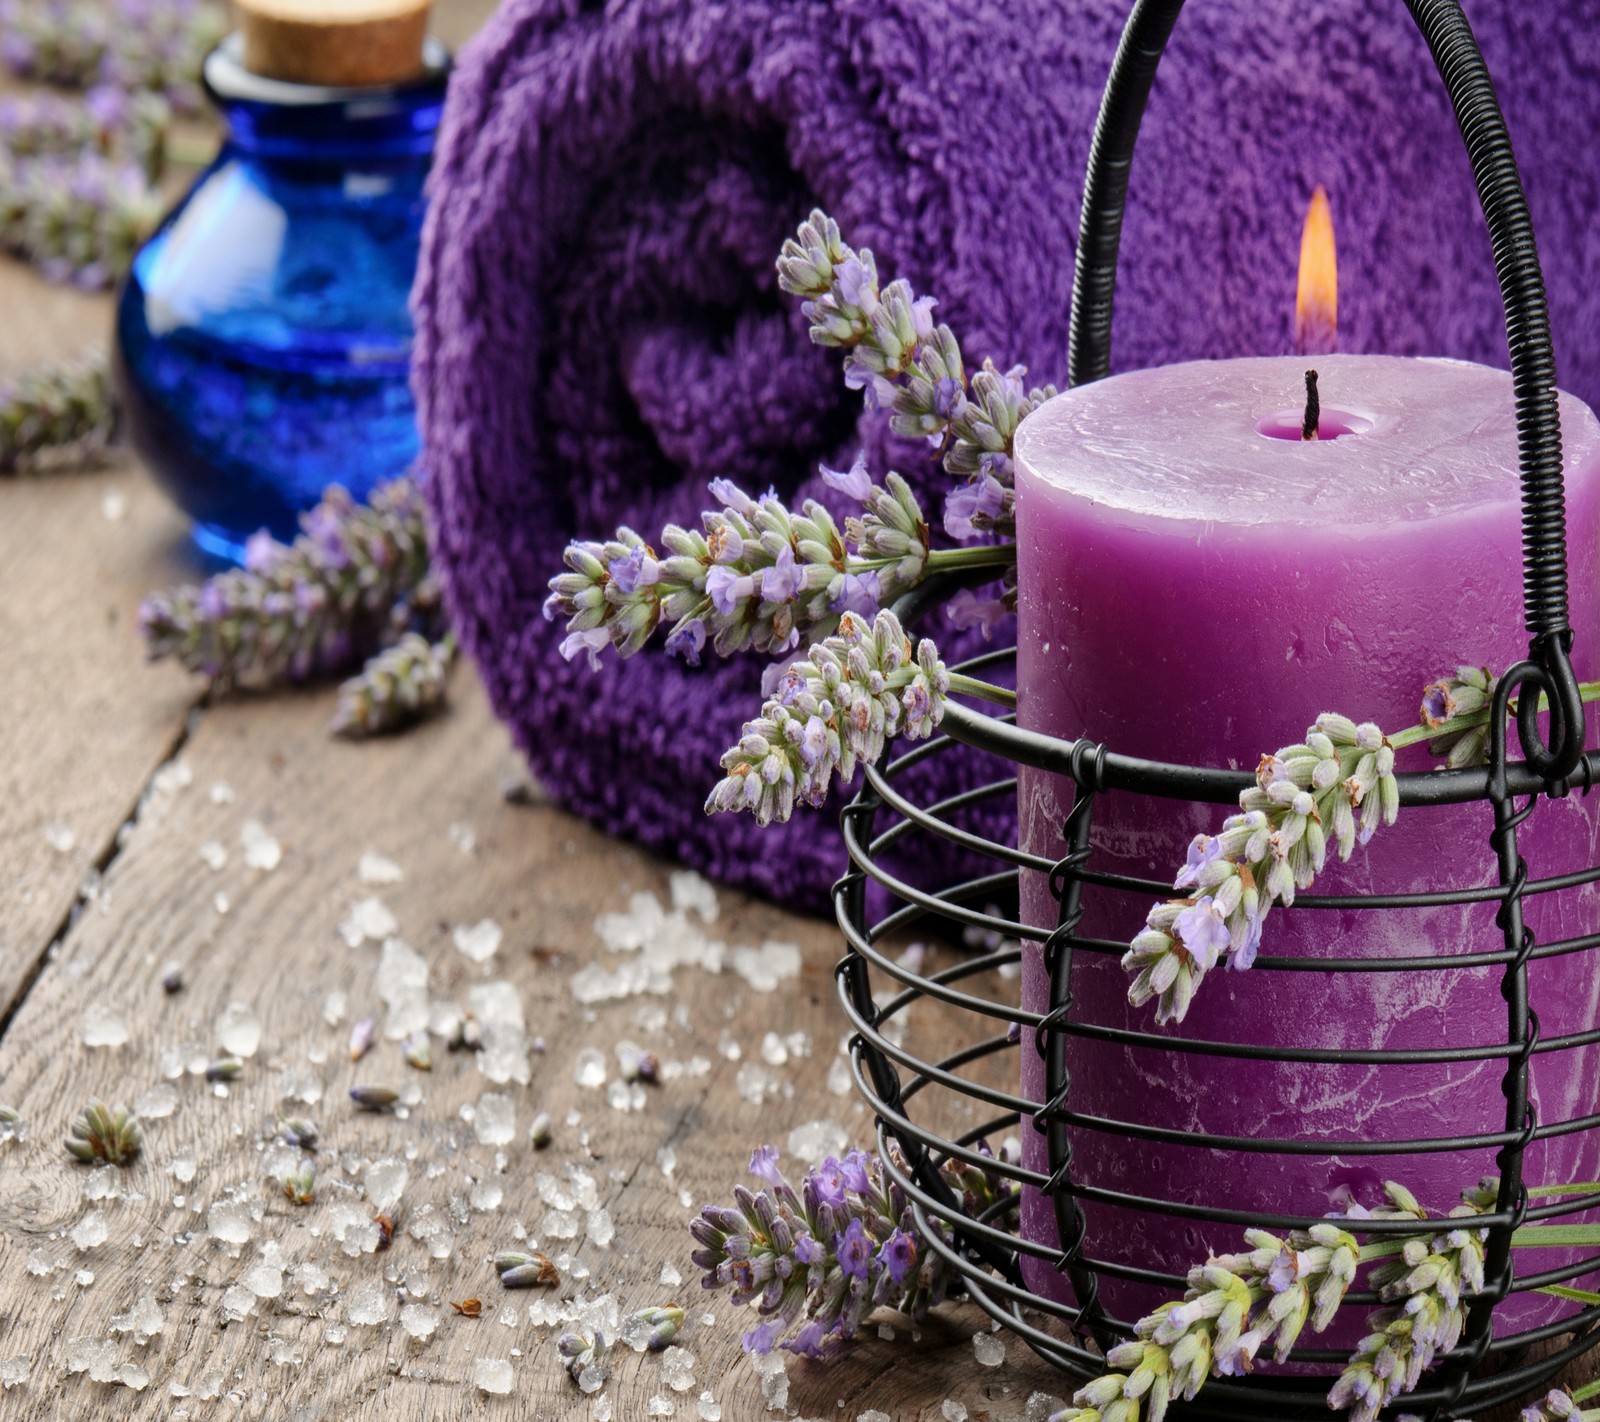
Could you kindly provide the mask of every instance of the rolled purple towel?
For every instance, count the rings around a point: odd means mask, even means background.
[[[759,664],[687,667],[651,653],[595,673],[556,654],[561,632],[540,610],[567,538],[694,520],[713,476],[797,496],[818,493],[817,460],[841,463],[864,444],[881,472],[890,456],[936,508],[945,481],[922,451],[889,444],[775,289],[776,249],[813,204],[832,212],[850,242],[874,248],[882,270],[935,294],[970,357],[1026,362],[1036,380],[1061,380],[1081,170],[1101,87],[1127,6],[1120,0],[510,0],[460,57],[442,133],[418,287],[416,371],[440,564],[464,642],[538,777],[565,803],[604,826],[793,906],[818,908],[844,861],[833,814],[802,813],[787,829],[759,832],[747,818],[702,816],[717,757],[758,705]],[[1344,349],[1456,355],[1505,364],[1499,300],[1467,165],[1441,86],[1400,0],[1205,0],[1188,7],[1158,79],[1133,179],[1117,320],[1117,366],[1289,349],[1299,223],[1315,183],[1331,190],[1341,242]],[[1523,159],[1550,281],[1563,383],[1591,401],[1600,393],[1599,172],[1579,140],[1600,121],[1600,96],[1581,39],[1594,28],[1596,0],[1538,6],[1483,0],[1471,8]]]

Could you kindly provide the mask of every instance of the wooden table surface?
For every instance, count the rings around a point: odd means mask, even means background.
[[[0,1392],[0,1418],[587,1419],[603,1415],[558,1366],[554,1329],[529,1320],[537,1295],[503,1293],[487,1260],[526,1229],[573,1258],[561,1297],[615,1296],[624,1311],[678,1300],[691,1310],[681,1344],[694,1355],[693,1388],[673,1392],[658,1357],[622,1351],[606,1393],[615,1419],[643,1419],[657,1396],[691,1419],[708,1388],[727,1422],[759,1418],[947,1418],[1038,1419],[1068,1384],[1013,1340],[1000,1367],[979,1366],[971,1339],[988,1321],[971,1306],[946,1307],[913,1338],[897,1316],[832,1365],[789,1359],[786,1405],[772,1411],[738,1338],[754,1317],[699,1289],[686,1222],[701,1203],[727,1199],[755,1145],[828,1120],[865,1145],[871,1122],[839,1078],[843,1020],[833,992],[836,930],[725,891],[710,934],[730,945],[792,942],[803,956],[800,976],[763,993],[733,972],[678,968],[671,992],[583,1006],[572,981],[585,964],[615,965],[593,922],[643,891],[666,899],[672,866],[601,836],[534,793],[514,804],[502,792],[525,774],[468,666],[457,670],[448,715],[403,739],[356,745],[329,737],[330,690],[207,702],[196,678],[144,662],[134,617],[146,591],[191,576],[181,518],[126,456],[102,472],[0,481],[0,1099],[23,1115],[26,1139],[0,1146],[0,1379],[22,1358],[27,1380]],[[379,896],[428,967],[432,997],[463,1000],[476,983],[509,982],[545,1046],[526,1086],[487,1082],[471,1054],[436,1050],[432,1073],[413,1071],[389,1041],[352,1067],[345,1048],[353,1019],[377,1013],[377,944],[347,947],[337,927],[365,896]],[[260,1017],[260,1049],[225,1093],[183,1074],[172,1114],[146,1119],[144,1155],[120,1174],[75,1167],[60,1142],[89,1096],[130,1102],[166,1082],[185,1055],[219,1055],[218,1015],[237,1002]],[[17,264],[0,263],[0,372],[103,342],[110,301],[47,285]],[[388,1252],[347,1255],[332,1234],[339,1209],[360,1203],[367,1166],[393,1156],[409,1168],[398,1237]],[[573,1078],[578,1053],[629,1039],[686,1068],[625,1111]],[[273,1123],[281,1113],[311,1116],[323,1131],[317,1203],[293,1208],[267,1175]],[[609,1243],[549,1236],[539,1176],[585,1171],[616,1229]],[[440,1315],[432,1337],[414,1341],[395,1321],[363,1326],[345,1315],[353,1291],[377,1279],[386,1298],[426,1303]],[[487,1091],[511,1095],[518,1133],[510,1146],[482,1146],[465,1116]],[[359,1079],[421,1088],[407,1118],[354,1112],[345,1090]],[[497,954],[480,966],[454,947],[452,929],[488,918],[505,930]],[[81,1341],[112,1344],[110,1360],[148,1375],[143,1389],[92,1380]],[[253,820],[283,848],[271,872],[245,865],[240,830]],[[250,1239],[229,1245],[211,1234],[213,1205],[246,1201]],[[161,1310],[161,1330],[142,1344],[116,1323],[146,1297]],[[488,1396],[473,1383],[479,1359],[510,1362],[513,1394]],[[124,1020],[125,1045],[88,1047],[84,1014]],[[356,866],[370,848],[401,867],[400,883],[363,883]],[[459,42],[485,7],[447,5],[440,28]],[[555,1144],[535,1154],[525,1132],[538,1109],[555,1118]],[[276,1297],[251,1294],[264,1262],[285,1272]],[[185,989],[169,997],[158,982],[166,963],[181,963]],[[447,1301],[481,1296],[482,1318],[457,1318]],[[208,841],[227,851],[220,869],[201,858]]]

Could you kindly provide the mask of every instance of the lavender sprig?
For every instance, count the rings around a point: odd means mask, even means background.
[[[331,726],[334,733],[357,739],[400,731],[434,714],[445,703],[449,671],[456,654],[456,641],[452,633],[434,643],[418,632],[406,632],[397,643],[370,658],[359,674],[340,685],[338,702]]]
[[[909,486],[892,471],[882,487],[873,482],[860,458],[847,473],[823,469],[825,481],[859,501],[864,513],[848,519],[842,532],[827,509],[810,499],[795,514],[772,492],[755,500],[728,480],[713,480],[709,488],[723,508],[703,514],[704,533],[670,525],[660,535],[666,557],[625,526],[607,543],[575,542],[566,549],[567,572],[552,579],[544,611],[547,619],[565,618],[568,635],[561,648],[569,660],[585,653],[596,666],[599,652],[610,644],[623,658],[638,652],[661,624],[671,624],[666,648],[696,666],[708,641],[722,657],[747,649],[776,654],[833,632],[846,610],[868,614],[920,580],[929,562],[927,523]]]
[[[1352,1422],[1375,1422],[1381,1409],[1413,1390],[1436,1357],[1454,1348],[1466,1323],[1467,1299],[1483,1291],[1486,1230],[1458,1222],[1448,1230],[1405,1238],[1397,1257],[1374,1270],[1370,1281],[1387,1305],[1368,1317],[1369,1332],[1329,1393],[1329,1407],[1349,1410]],[[1498,1184],[1491,1177],[1463,1196],[1463,1203],[1450,1211],[1449,1220],[1462,1221],[1494,1208]],[[1410,1193],[1391,1183],[1387,1188],[1392,1206],[1372,1213],[1374,1218],[1424,1220],[1428,1215]]]
[[[923,639],[915,650],[894,614],[881,610],[872,624],[850,612],[842,617],[838,633],[811,648],[804,659],[790,665],[758,718],[745,724],[739,742],[720,759],[725,774],[706,799],[707,813],[751,810],[760,825],[788,820],[797,804],[822,805],[835,774],[848,781],[858,764],[875,765],[887,742],[898,734],[915,740],[928,737],[942,720],[952,681],[931,640]]]
[[[898,1309],[917,1319],[961,1288],[961,1278],[916,1232],[908,1199],[878,1156],[854,1150],[809,1169],[797,1192],[777,1164],[777,1150],[763,1145],[751,1156],[750,1171],[765,1183],[758,1191],[735,1186],[733,1206],[707,1205],[690,1223],[698,1247],[693,1256],[706,1290],[731,1289],[734,1304],[754,1303],[762,1320],[742,1337],[746,1352],[767,1353],[775,1346],[817,1358],[831,1357],[855,1337],[864,1318],[877,1306]],[[952,1159],[940,1170],[969,1213],[989,1215],[1013,1190],[1008,1178]]]
[[[816,209],[783,248],[778,261],[779,288],[802,299],[813,343],[848,350],[844,373],[848,387],[864,390],[869,408],[891,411],[891,428],[905,436],[923,436],[943,448],[944,468],[964,482],[946,500],[944,527],[949,536],[962,540],[992,532],[1011,537],[1015,533],[1013,447],[1016,429],[1024,417],[1057,392],[1054,386],[1026,388],[1021,365],[1002,372],[988,360],[968,381],[959,344],[948,326],[933,323],[934,297],[917,297],[903,278],[882,288],[871,251],[855,251],[843,242],[837,223]]]
[[[1441,732],[1429,739],[1428,748],[1432,755],[1444,758],[1448,768],[1455,769],[1488,762],[1488,717],[1498,679],[1488,668],[1462,665],[1453,676],[1434,681],[1424,691],[1421,708],[1421,721],[1430,731]],[[1441,730],[1447,723],[1480,712],[1485,713],[1480,723],[1456,729]]]
[[[0,379],[0,474],[14,473],[22,469],[67,463],[91,464],[102,454],[116,427],[116,409],[105,362],[101,356],[74,361],[10,379]]]
[[[184,586],[149,597],[139,612],[150,660],[173,657],[219,686],[263,686],[340,670],[400,637],[407,610],[437,608],[429,567],[420,490],[411,478],[403,477],[375,489],[368,505],[358,505],[344,489],[331,485],[320,504],[301,518],[302,532],[289,547],[260,534],[250,541],[244,569],[219,574],[200,586]]]
[[[1248,969],[1256,957],[1264,920],[1273,904],[1292,905],[1296,891],[1307,888],[1324,867],[1330,843],[1341,861],[1349,858],[1357,842],[1366,843],[1380,824],[1392,824],[1398,812],[1398,785],[1394,775],[1394,748],[1378,726],[1329,713],[1319,717],[1301,742],[1261,758],[1255,785],[1240,794],[1241,813],[1227,818],[1218,836],[1197,835],[1173,887],[1194,893],[1157,904],[1121,962],[1135,976],[1127,996],[1135,1007],[1157,998],[1157,1022],[1182,1021],[1205,974],[1225,957],[1232,968]]]
[[[72,158],[52,156],[11,161],[0,154],[0,247],[36,264],[50,280],[70,280],[90,289],[108,286],[127,269],[140,242],[153,230],[161,214],[161,198],[137,164],[83,151]]]
[[[110,86],[99,86],[77,100],[51,93],[0,97],[0,151],[14,160],[50,156],[62,158],[93,150],[113,159],[132,160],[152,182],[161,175],[172,108],[158,93],[132,92]]]
[[[1563,1388],[1553,1388],[1544,1397],[1522,1409],[1519,1414],[1518,1422],[1600,1422],[1600,1409],[1583,1410],[1575,1395]]]

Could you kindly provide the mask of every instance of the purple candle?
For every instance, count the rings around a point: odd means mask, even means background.
[[[1019,719],[1025,728],[1154,760],[1238,768],[1299,737],[1319,713],[1332,710],[1394,731],[1416,723],[1423,686],[1466,663],[1502,671],[1527,653],[1522,613],[1518,466],[1511,381],[1503,372],[1449,360],[1320,356],[1321,438],[1300,441],[1303,359],[1207,361],[1120,375],[1061,394],[1027,420],[1018,435]],[[1503,1058],[1399,1067],[1239,1061],[1070,1038],[1071,1110],[1106,1120],[1257,1138],[1391,1141],[1501,1131]],[[1161,1030],[1171,1037],[1347,1049],[1503,1045],[1507,1026],[1498,967],[1426,973],[1225,972],[1209,973],[1184,1021]],[[1443,1210],[1493,1165],[1492,1155],[1239,1154],[1133,1140],[1115,1129],[1073,1128],[1076,1183],[1216,1208],[1313,1215],[1378,1198],[1382,1179],[1403,1180],[1430,1209]],[[1313,893],[1408,891],[1494,883],[1487,803],[1406,811],[1344,866],[1331,861]],[[1266,921],[1262,953],[1290,957],[1449,954],[1502,948],[1492,904],[1390,912],[1274,911]],[[1581,402],[1563,395],[1573,660],[1580,678],[1600,673],[1600,424]],[[1229,810],[1108,792],[1095,807],[1092,868],[1171,882],[1195,833],[1215,831]],[[1088,1257],[1182,1274],[1209,1252],[1238,1248],[1238,1227],[1157,1217],[1087,1201]],[[1600,803],[1575,797],[1541,803],[1519,839],[1534,878],[1592,865],[1600,848]],[[1600,978],[1584,952],[1532,963],[1529,988],[1546,1039],[1600,1022]],[[1575,1118],[1600,1109],[1600,1059],[1591,1048],[1536,1055],[1531,1090],[1542,1123]],[[1132,1009],[1116,956],[1080,952],[1073,966],[1077,1021],[1153,1031],[1154,1004]],[[1019,785],[1022,848],[1059,858],[1071,782],[1024,768]],[[1586,1132],[1534,1143],[1523,1172],[1530,1184],[1598,1178],[1600,1140]],[[1528,900],[1527,922],[1541,943],[1595,931],[1600,890],[1592,885]],[[1082,935],[1126,943],[1141,927],[1154,898],[1089,887]],[[1113,1312],[1130,1320],[1170,1293],[1106,1277],[1101,1292]],[[1022,913],[1028,924],[1053,928],[1057,909],[1042,875],[1023,874]],[[1023,1005],[1043,1012],[1049,990],[1036,946],[1023,959]],[[1026,1237],[1054,1242],[1053,1208],[1030,1191],[1021,1218]],[[1520,1327],[1576,1306],[1532,1295],[1506,1313]],[[1066,1282],[1044,1263],[1026,1263],[1029,1287],[1069,1299]],[[1043,1063],[1024,1041],[1023,1094],[1043,1100]],[[1047,1170],[1043,1136],[1023,1130],[1025,1164]],[[1518,1256],[1522,1273],[1561,1262],[1558,1250]],[[1429,765],[1421,747],[1401,754],[1401,770]]]

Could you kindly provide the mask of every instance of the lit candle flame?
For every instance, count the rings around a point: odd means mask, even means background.
[[[1310,355],[1332,353],[1337,347],[1337,255],[1331,208],[1325,189],[1319,184],[1313,193],[1302,232],[1296,303],[1296,343],[1299,353]]]

